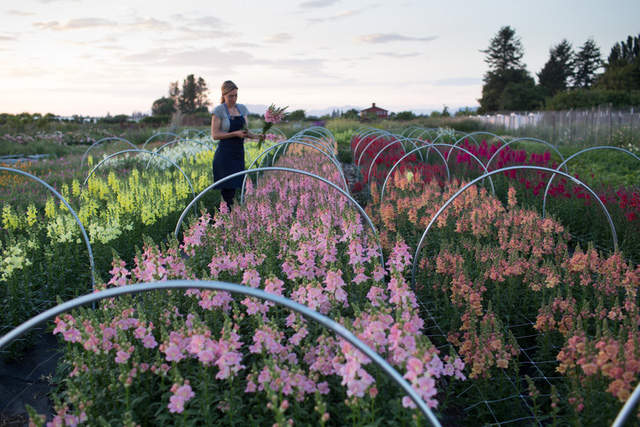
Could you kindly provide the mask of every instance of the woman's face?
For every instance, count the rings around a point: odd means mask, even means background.
[[[237,89],[233,89],[225,95],[224,96],[225,103],[229,106],[232,106],[236,104],[237,99],[238,95],[238,91]]]

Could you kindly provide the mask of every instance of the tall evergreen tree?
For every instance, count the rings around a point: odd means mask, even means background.
[[[572,49],[572,45],[564,38],[562,41],[550,49],[549,59],[541,71],[537,74],[539,81],[539,85],[541,93],[544,97],[550,97],[559,92],[566,90],[573,73],[574,54]]]
[[[179,108],[183,113],[190,114],[197,112],[206,111],[209,104],[207,93],[208,91],[207,85],[203,78],[199,77],[197,81],[192,73],[184,79],[181,92],[178,98],[178,102]]]
[[[640,90],[640,34],[636,37],[629,36],[626,40],[615,44],[612,48],[606,63],[603,64],[605,69],[604,73],[597,78],[596,87],[600,89],[617,90],[627,91],[632,90]]]
[[[501,28],[495,37],[491,39],[488,49],[480,51],[486,54],[485,62],[489,64],[490,69],[483,78],[482,98],[478,100],[480,104],[479,112],[481,113],[503,109],[510,109],[514,106],[528,105],[525,109],[534,108],[536,103],[518,99],[525,93],[529,99],[531,94],[535,92],[535,88],[531,88],[535,83],[521,61],[524,54],[524,50],[520,38],[516,36],[515,30],[508,26]],[[510,85],[509,95],[503,97],[504,90]]]
[[[600,49],[596,44],[594,40],[590,37],[576,54],[575,58],[573,82],[573,88],[590,88],[596,80],[596,73],[601,68],[602,64]]]
[[[508,26],[501,28],[495,37],[491,39],[489,49],[481,51],[487,55],[485,61],[490,65],[490,70],[498,74],[502,74],[511,69],[522,69],[525,67],[521,62],[524,52],[520,37],[515,36],[515,30]]]

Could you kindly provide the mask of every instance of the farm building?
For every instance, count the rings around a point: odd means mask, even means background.
[[[386,118],[388,115],[388,111],[384,109],[377,107],[375,103],[372,103],[372,107],[360,111],[360,116],[363,117],[370,115],[374,115],[380,118]]]

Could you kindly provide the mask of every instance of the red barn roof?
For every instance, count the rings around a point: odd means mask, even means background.
[[[375,103],[372,103],[372,107],[365,109],[360,112],[361,117],[368,115],[374,115],[382,118],[386,118],[388,115],[388,111],[384,109],[377,107]]]

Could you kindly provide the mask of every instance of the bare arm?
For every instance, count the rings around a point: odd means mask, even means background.
[[[247,131],[247,136],[248,138],[257,140],[259,139],[261,135],[257,134],[255,134],[249,131],[248,133]],[[249,128],[248,118],[246,117],[244,118],[245,122],[245,126],[248,130]]]
[[[232,132],[224,132],[220,130],[221,124],[221,119],[215,115],[212,115],[211,130],[211,136],[213,140],[221,140],[236,137],[243,138],[247,137],[247,132],[243,130],[240,130]]]

